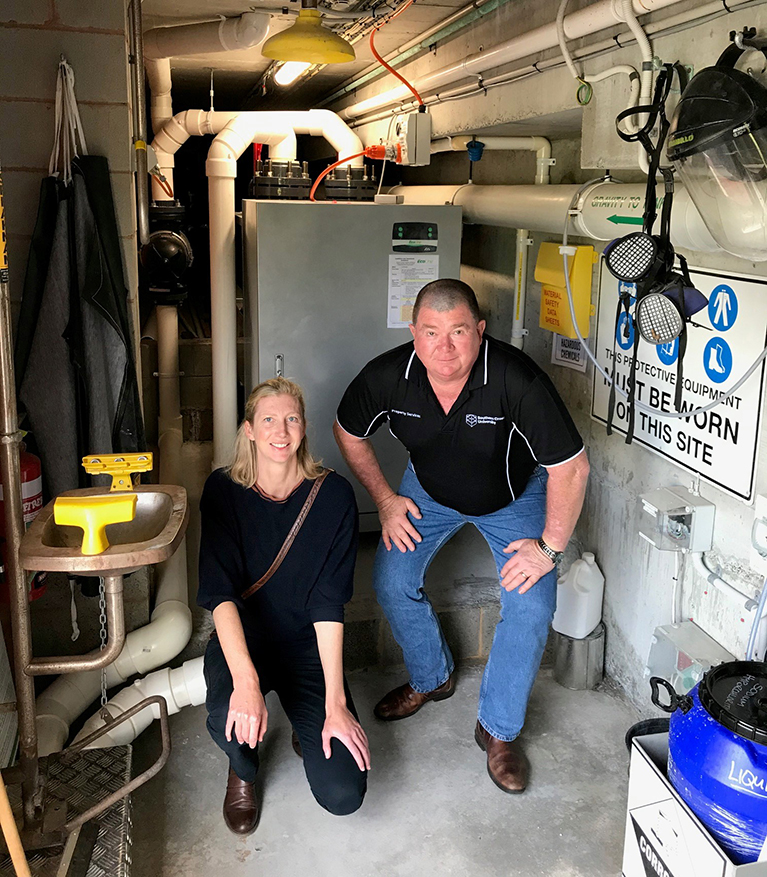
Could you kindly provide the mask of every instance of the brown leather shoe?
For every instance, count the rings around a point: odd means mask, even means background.
[[[298,757],[302,759],[303,757],[302,750],[299,738],[295,730],[292,730],[291,743],[293,750]]]
[[[455,690],[455,683],[452,673],[447,681],[437,688],[430,692],[422,693],[417,692],[407,683],[392,690],[379,701],[374,708],[374,713],[377,718],[386,721],[392,721],[406,718],[415,714],[426,703],[430,701],[439,701],[451,697]]]
[[[478,721],[475,730],[475,739],[480,748],[487,753],[487,767],[488,773],[495,785],[503,791],[510,794],[519,794],[525,791],[527,785],[529,772],[529,763],[518,740],[507,742],[499,740],[491,735]]]
[[[260,814],[260,802],[256,795],[254,783],[242,781],[230,767],[228,777],[227,788],[223,808],[224,821],[230,831],[239,836],[246,836],[252,834],[258,825]]]

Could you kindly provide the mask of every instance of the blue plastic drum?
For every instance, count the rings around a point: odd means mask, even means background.
[[[666,681],[655,677],[651,680],[654,704],[672,714],[670,721],[668,775],[674,788],[735,863],[742,864],[757,861],[767,840],[767,664],[760,662],[731,662],[712,669],[688,695],[678,695]],[[660,703],[659,687],[665,688],[671,699],[669,704]]]

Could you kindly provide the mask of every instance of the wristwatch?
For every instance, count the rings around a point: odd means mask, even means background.
[[[559,564],[564,556],[564,552],[560,551],[559,552],[550,547],[541,537],[537,541],[538,546],[541,550],[555,565]]]

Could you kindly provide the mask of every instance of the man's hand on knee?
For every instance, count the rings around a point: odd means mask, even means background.
[[[513,556],[503,565],[501,572],[501,585],[509,592],[519,588],[519,594],[524,594],[542,577],[551,571],[554,567],[554,563],[541,551],[535,539],[520,539],[510,543],[503,551]]]
[[[391,550],[392,544],[396,546],[402,553],[415,550],[415,543],[419,543],[423,540],[416,528],[408,517],[408,513],[418,520],[422,517],[419,508],[410,498],[393,493],[390,498],[382,502],[378,507],[382,530],[382,537],[387,550]]]

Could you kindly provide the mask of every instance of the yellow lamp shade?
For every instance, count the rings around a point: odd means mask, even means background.
[[[267,40],[262,47],[262,55],[275,60],[307,62],[311,64],[322,64],[345,63],[355,60],[355,52],[351,44],[323,26],[319,11],[314,8],[303,8],[299,12],[297,21],[290,27]]]

